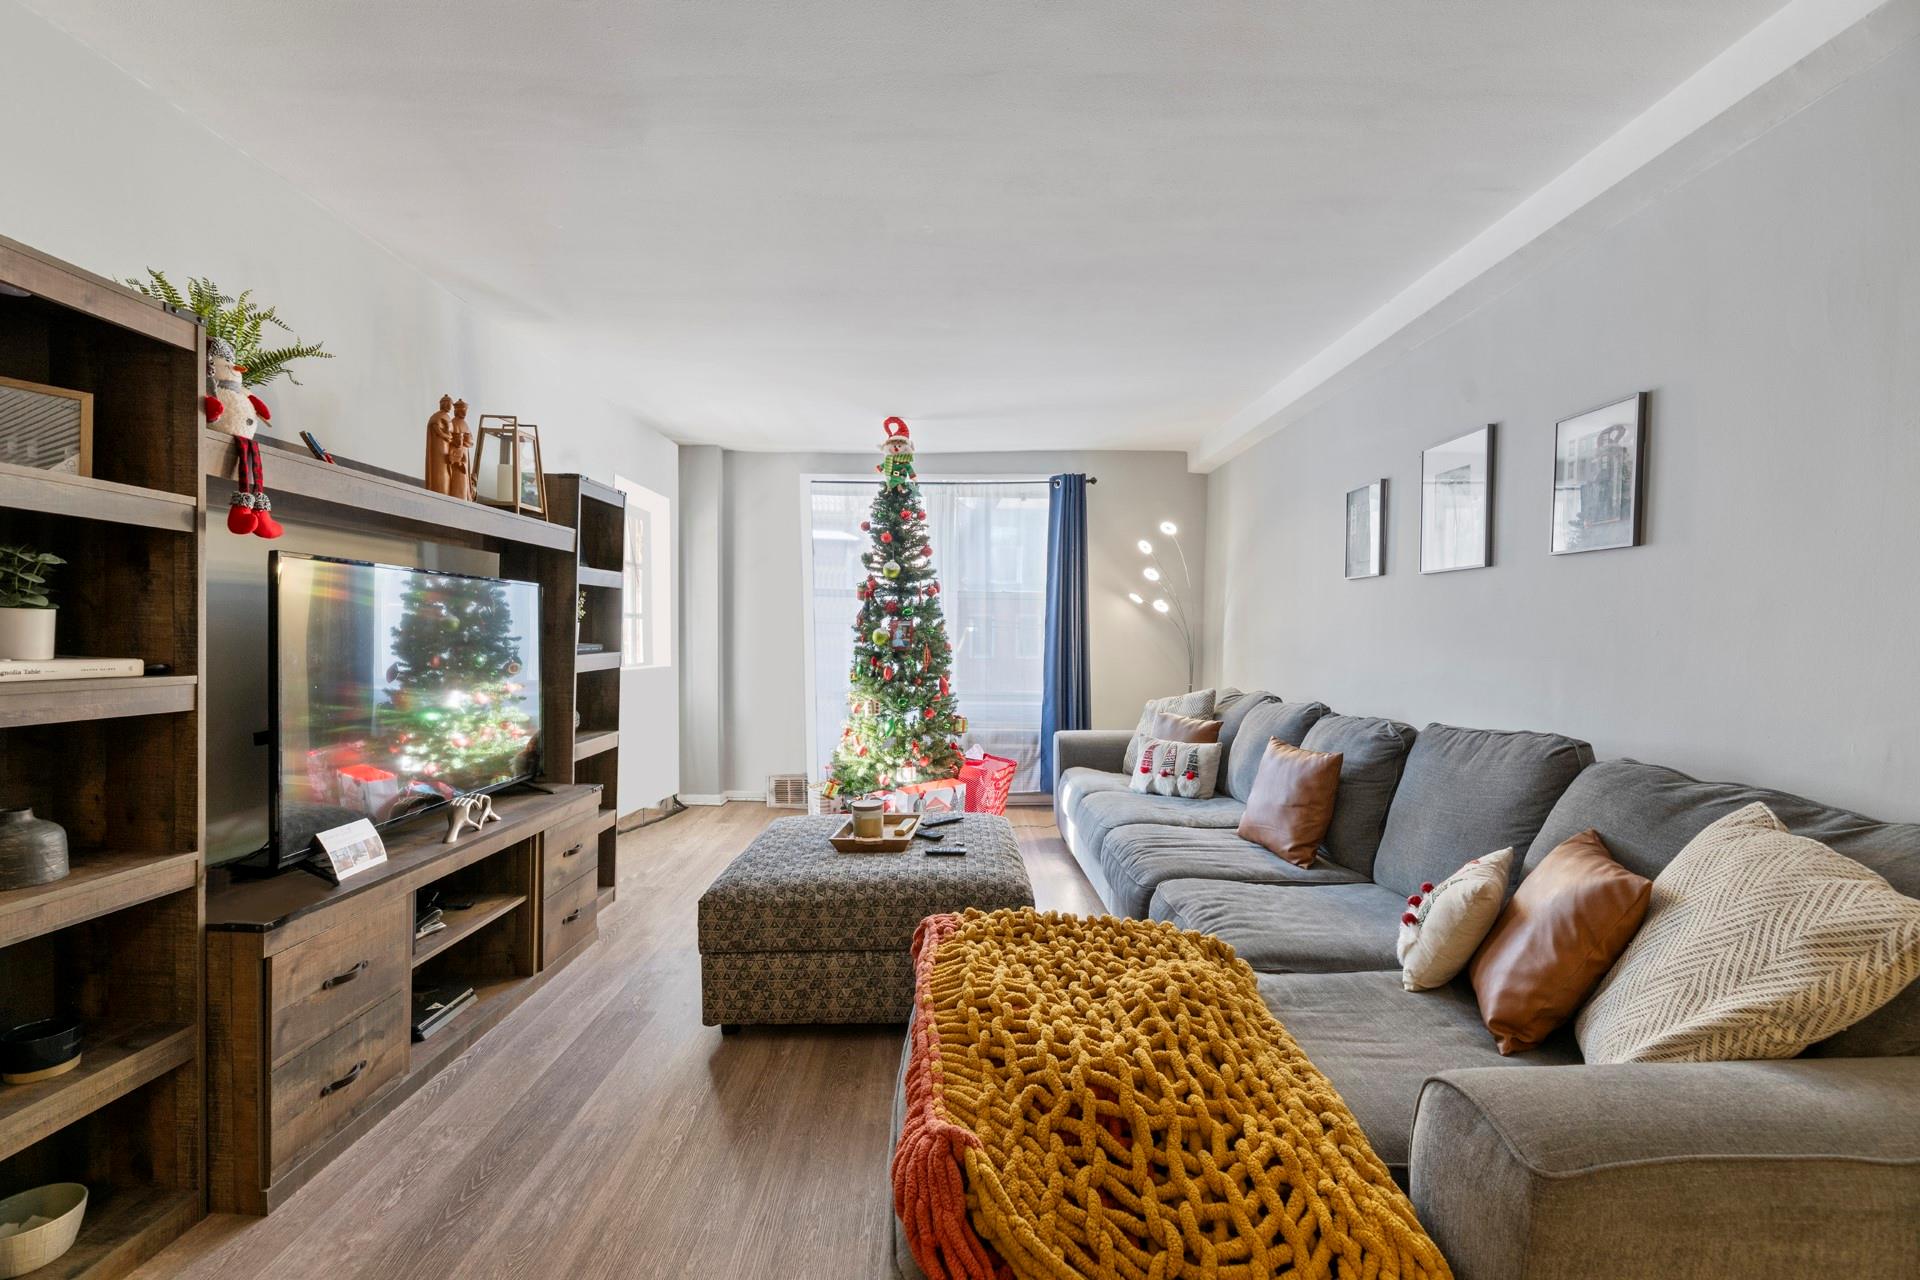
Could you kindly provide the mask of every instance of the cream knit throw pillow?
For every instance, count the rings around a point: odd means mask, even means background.
[[[1403,966],[1403,986],[1411,992],[1445,986],[1464,969],[1496,921],[1503,907],[1515,852],[1511,847],[1471,860],[1440,883],[1423,885],[1420,893],[1411,896],[1402,918],[1395,951]]]
[[[1920,901],[1898,893],[1877,873],[1813,840],[1791,835],[1764,804],[1755,803],[1703,829],[1653,882],[1650,905],[1641,929],[1576,1021],[1577,1040],[1588,1063],[1717,1061],[1786,1058],[1856,1023],[1887,1003],[1920,973]]]

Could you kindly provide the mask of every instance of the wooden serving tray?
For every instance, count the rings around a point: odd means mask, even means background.
[[[858,839],[853,834],[853,821],[851,817],[828,840],[837,851],[849,853],[898,852],[906,851],[920,824],[921,814],[884,814],[883,819],[883,836],[875,839]]]

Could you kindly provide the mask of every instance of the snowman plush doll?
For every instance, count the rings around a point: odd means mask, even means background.
[[[227,524],[232,533],[271,539],[280,537],[285,530],[271,515],[271,504],[266,494],[260,448],[254,436],[259,427],[270,422],[271,415],[265,403],[247,391],[241,378],[245,370],[236,366],[234,349],[223,339],[208,338],[208,362],[212,393],[204,398],[204,411],[209,425],[232,434],[239,456],[237,488],[231,499]]]

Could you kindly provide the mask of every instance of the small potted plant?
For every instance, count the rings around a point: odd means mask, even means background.
[[[52,567],[66,564],[60,557],[19,545],[0,546],[0,658],[23,660],[46,660],[54,657],[57,610],[48,597],[48,574]]]

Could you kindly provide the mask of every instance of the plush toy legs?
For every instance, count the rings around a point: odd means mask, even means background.
[[[238,488],[231,499],[227,524],[230,532],[240,535],[251,533],[261,538],[272,539],[282,536],[284,528],[271,514],[271,503],[264,490],[264,475],[260,449],[255,438],[235,436],[234,441],[239,453]]]

